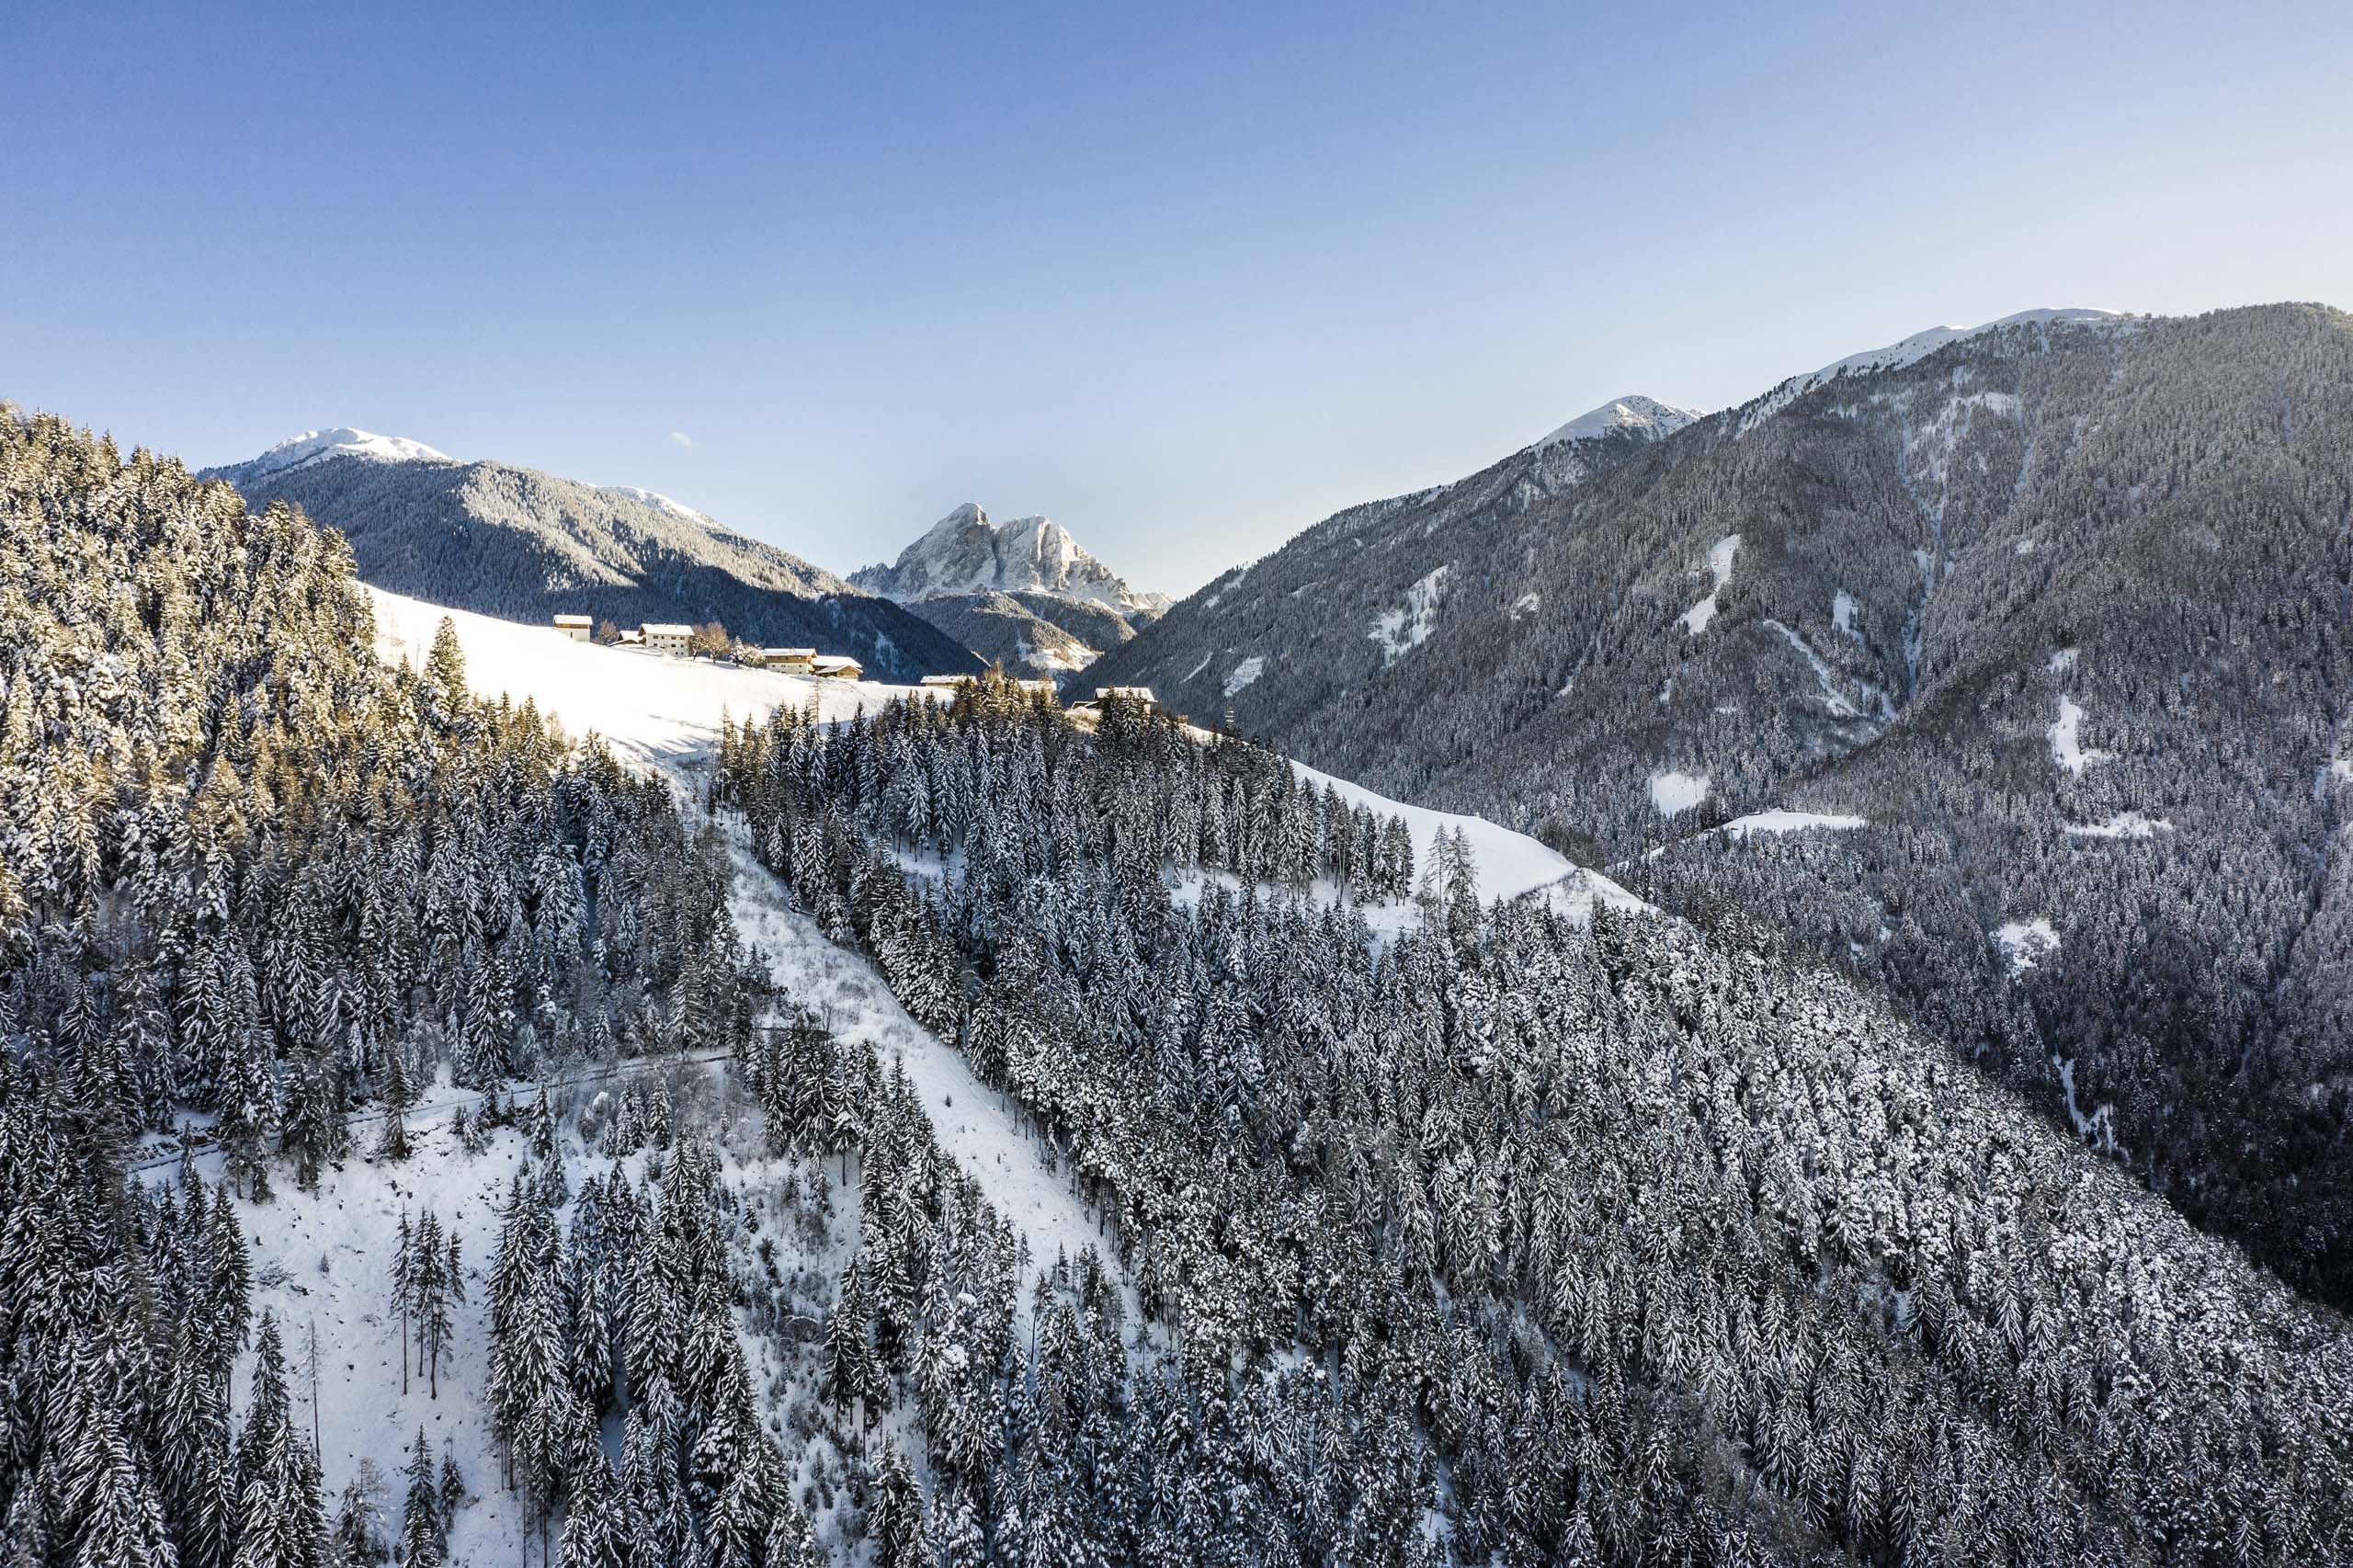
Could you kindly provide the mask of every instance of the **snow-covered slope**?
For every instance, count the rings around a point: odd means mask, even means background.
[[[383,436],[347,426],[304,432],[270,447],[246,467],[257,474],[278,474],[335,456],[357,456],[381,461],[419,461],[447,463],[457,460],[425,444],[405,437]]]
[[[1533,445],[1547,448],[1565,442],[1593,439],[1621,432],[1654,440],[1669,436],[1704,416],[1702,411],[1678,408],[1638,393],[1615,400],[1565,423]]]
[[[1439,832],[1460,833],[1471,850],[1482,900],[1511,899],[1543,889],[1548,899],[1575,917],[1586,917],[1597,903],[1629,911],[1650,907],[1607,876],[1583,869],[1536,839],[1479,817],[1438,811],[1401,802],[1298,763],[1292,763],[1297,774],[1318,788],[1329,784],[1352,804],[1363,804],[1377,813],[1402,817],[1413,837],[1417,865],[1427,865]]]
[[[668,496],[642,487],[627,485],[602,485],[597,488],[606,494],[627,497],[655,507],[672,516],[713,527],[719,526],[708,516]]]
[[[422,667],[442,617],[452,619],[465,653],[470,682],[480,694],[534,699],[542,712],[552,711],[574,735],[595,730],[622,753],[650,763],[673,762],[715,744],[723,714],[742,721],[787,703],[799,707],[815,699],[823,720],[847,719],[861,707],[872,710],[893,697],[922,694],[926,688],[791,676],[730,665],[577,642],[546,628],[456,610],[372,587],[380,651],[386,658]]]

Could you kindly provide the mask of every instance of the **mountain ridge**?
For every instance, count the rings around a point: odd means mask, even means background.
[[[555,613],[584,613],[624,626],[642,621],[721,622],[735,637],[767,645],[808,645],[857,657],[878,677],[904,680],[980,668],[971,653],[926,621],[781,549],[750,538],[663,495],[631,487],[597,485],[495,460],[460,461],[416,442],[341,427],[285,441],[252,460],[202,471],[234,486],[256,507],[284,499],[345,534],[365,579],[377,586],[508,618],[540,621]]]

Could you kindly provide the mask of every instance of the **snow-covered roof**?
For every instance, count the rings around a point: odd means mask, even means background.
[[[770,647],[763,650],[763,658],[773,661],[813,659],[815,652],[813,648]]]
[[[552,616],[553,624],[565,627],[578,626],[585,627],[593,625],[592,618],[585,614],[559,614]]]
[[[672,623],[645,623],[641,630],[648,637],[685,638],[692,635],[693,629],[690,625]]]
[[[1156,699],[1152,687],[1142,686],[1114,686],[1096,688],[1096,696],[1097,700],[1118,698],[1148,703],[1155,702]]]

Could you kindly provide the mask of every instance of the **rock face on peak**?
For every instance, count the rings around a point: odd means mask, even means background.
[[[644,621],[719,622],[738,638],[765,645],[809,646],[858,657],[873,678],[894,682],[980,667],[964,647],[926,621],[780,549],[727,529],[697,511],[652,492],[585,483],[499,462],[459,462],[415,442],[339,429],[308,433],[248,461],[206,472],[234,485],[256,508],[282,498],[345,534],[364,580],[380,588],[488,615],[542,623],[554,613],[581,613],[627,628]]]
[[[1105,649],[1120,645],[1165,611],[1170,601],[1165,595],[1137,591],[1076,541],[1064,527],[1040,515],[996,522],[978,505],[967,503],[948,514],[904,550],[893,563],[867,566],[849,579],[858,587],[895,600],[964,643],[983,659],[1054,676],[1086,666]]]
[[[1640,438],[1655,440],[1669,436],[1705,416],[1703,412],[1672,406],[1643,395],[1632,394],[1608,403],[1558,427],[1535,445],[1544,447],[1606,437],[1620,431]]]
[[[1042,594],[1099,605],[1125,617],[1140,611],[1156,613],[1170,603],[1166,596],[1137,592],[1108,566],[1083,548],[1063,526],[1041,515],[995,522],[977,504],[966,503],[949,513],[904,551],[893,564],[870,566],[851,575],[852,583],[905,604],[938,597],[993,593]]]

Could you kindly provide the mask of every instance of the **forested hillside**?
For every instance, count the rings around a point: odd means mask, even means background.
[[[256,507],[283,499],[345,535],[363,578],[378,586],[483,613],[541,622],[554,613],[583,613],[629,628],[644,621],[721,623],[734,636],[763,646],[806,646],[858,657],[875,678],[912,682],[926,674],[974,671],[979,661],[929,623],[787,552],[738,534],[660,496],[569,481],[513,465],[431,459],[390,460],[333,449],[287,467],[265,459],[209,472],[232,482]]]
[[[2187,320],[2029,321],[1977,333],[1909,363],[1806,379],[1643,448],[1605,474],[1549,493],[1479,480],[1336,517],[1177,608],[1089,676],[1149,681],[1195,707],[1230,701],[1241,728],[1403,799],[1495,816],[1600,864],[1636,864],[1645,849],[1746,812],[1788,806],[1868,819],[1849,832],[1709,836],[1655,864],[1652,894],[1687,911],[1745,903],[1827,960],[1887,985],[1914,1015],[2185,1207],[2332,1301],[2353,1300],[2353,1064],[2342,1019],[2348,919],[2340,850],[2347,790],[2348,507],[2353,506],[2353,317],[2314,306],[2268,306]]]
[[[1250,744],[1211,741],[1118,699],[1091,732],[1006,681],[827,722],[798,705],[728,725],[689,807],[534,709],[475,698],[454,633],[417,670],[378,664],[368,603],[335,536],[157,459],[13,413],[0,421],[0,608],[29,631],[1,653],[0,1021],[0,1508],[15,1565],[250,1568],[495,1561],[577,1568],[1035,1563],[2317,1562],[2353,1558],[2353,1335],[1833,974],[1769,957],[1758,933],[1533,899],[1484,904],[1463,842],[1433,840]],[[385,1406],[426,1425],[378,1437]]]
[[[756,987],[740,964],[726,911],[726,865],[692,846],[666,788],[567,739],[536,710],[478,703],[451,639],[420,673],[382,669],[347,550],[285,506],[251,513],[227,485],[197,483],[178,463],[0,409],[0,1515],[10,1564],[303,1566],[329,1562],[324,1464],[290,1415],[282,1336],[253,1317],[244,1229],[274,1188],[333,1187],[355,1157],[402,1158],[406,1108],[437,1079],[488,1087],[570,1062],[745,1038]],[[125,1185],[142,1134],[185,1125],[202,1131],[210,1181],[188,1161],[175,1192]],[[363,1102],[380,1111],[362,1148],[346,1118]]]
[[[1385,944],[1348,907],[1359,835],[1250,797],[1251,749],[1199,750],[1175,728],[1118,702],[1091,740],[1007,687],[824,729],[780,714],[724,747],[717,792],[801,905],[869,950],[917,1018],[959,1034],[975,1068],[1036,1115],[1112,1216],[1142,1322],[1132,1383],[1099,1381],[1063,1413],[1102,1444],[1083,1467],[1014,1444],[1011,1461],[1033,1504],[999,1516],[989,1540],[1051,1517],[1056,1560],[1388,1561],[1706,1561],[2287,1562],[2343,1557],[2352,1346],[2341,1320],[2309,1307],[1834,977],[1765,962],[1752,936],[1711,941],[1661,921],[1597,913],[1588,932],[1532,903],[1481,907],[1444,859],[1424,870],[1426,921]],[[1217,845],[1241,879],[1172,900],[1162,869]],[[886,1342],[903,1310],[856,1297]],[[1194,1455],[1219,1466],[1219,1490],[1193,1490]],[[1343,892],[1294,896],[1319,870]],[[870,1279],[912,1268],[884,1249]]]

